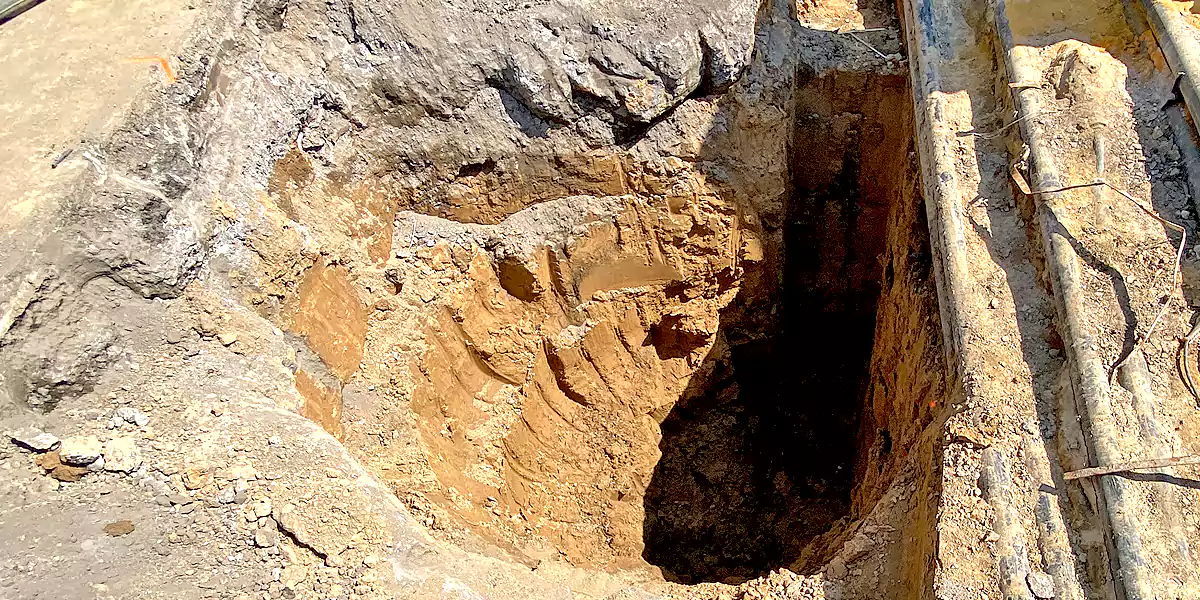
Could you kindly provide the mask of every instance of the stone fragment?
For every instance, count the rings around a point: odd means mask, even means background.
[[[60,456],[58,451],[54,451],[39,456],[35,462],[50,474],[50,476],[56,480],[64,482],[72,482],[77,481],[89,471],[86,467],[76,467],[65,465],[61,463]]]
[[[135,528],[132,522],[128,520],[121,520],[109,523],[104,526],[103,531],[110,536],[114,537],[126,535],[132,532]]]
[[[171,329],[166,332],[165,337],[166,341],[171,344],[176,344],[180,343],[183,339],[183,333],[180,331],[175,329]]]
[[[104,470],[105,466],[105,461],[102,455],[100,458],[88,464],[85,468],[90,472],[98,472]]]
[[[219,342],[225,346],[229,346],[236,342],[238,338],[237,334],[232,332],[223,332],[218,335]]]
[[[62,463],[73,466],[85,466],[101,458],[103,448],[101,442],[95,436],[73,436],[62,440],[59,450],[60,459]]]
[[[9,434],[12,441],[17,445],[28,450],[36,452],[46,452],[54,450],[59,447],[61,442],[56,436],[33,428],[25,428]]]
[[[305,580],[307,576],[306,568],[302,565],[289,565],[282,569],[279,580],[283,587],[288,588],[294,588]]]
[[[254,541],[255,545],[261,548],[267,548],[275,546],[278,542],[278,531],[271,527],[266,527],[256,530],[254,536]]]
[[[191,467],[184,470],[182,477],[185,488],[189,490],[199,489],[209,484],[213,477],[211,469],[196,467]]]
[[[268,517],[271,513],[272,506],[269,499],[264,499],[253,504],[251,508],[255,517],[259,518]]]
[[[132,407],[121,407],[116,410],[115,417],[127,423],[142,427],[148,424],[150,419],[148,415]]]
[[[826,573],[829,579],[834,580],[840,580],[846,577],[848,573],[848,570],[844,560],[839,557],[836,557],[827,564]]]
[[[1047,574],[1039,572],[1031,571],[1026,576],[1027,583],[1034,596],[1039,599],[1049,599],[1055,597],[1053,579]]]
[[[105,444],[103,457],[105,470],[115,472],[131,472],[141,465],[142,458],[134,439],[129,437],[122,437],[111,440]]]

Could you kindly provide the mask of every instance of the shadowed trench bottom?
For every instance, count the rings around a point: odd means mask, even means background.
[[[907,80],[903,76],[834,74],[808,79],[797,95],[792,164],[794,189],[777,236],[776,260],[762,263],[773,290],[746,288],[721,321],[728,350],[715,350],[662,425],[661,457],[645,496],[644,558],[662,569],[666,578],[688,584],[715,580],[734,584],[784,566],[803,573],[818,570],[831,556],[842,529],[869,511],[898,469],[898,460],[930,418],[942,371],[936,300],[915,159]]]

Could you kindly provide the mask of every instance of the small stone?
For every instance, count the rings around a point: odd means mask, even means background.
[[[141,465],[142,459],[135,440],[129,437],[121,437],[109,441],[104,447],[104,469],[113,472],[131,472]]]
[[[83,475],[89,471],[86,467],[75,467],[61,464],[59,452],[55,451],[40,455],[35,462],[49,473],[52,478],[58,481],[67,482],[72,482],[79,481]]]
[[[116,410],[116,416],[127,423],[142,427],[149,423],[150,417],[138,410],[131,407],[121,407]]]
[[[326,557],[325,565],[329,567],[334,568],[339,568],[345,565],[345,561],[339,555],[331,554]]]
[[[128,520],[118,520],[120,521],[111,522],[104,526],[103,531],[110,536],[114,537],[126,535],[132,532],[135,528],[132,522]]]
[[[290,565],[283,568],[280,575],[280,582],[284,588],[294,588],[305,580],[307,576],[306,568],[302,565]]]
[[[371,567],[375,566],[378,562],[379,558],[373,555],[371,555],[364,558],[362,562],[367,567]]]
[[[997,299],[994,298],[989,301],[989,308],[992,309],[996,309],[999,307],[999,303]]]
[[[271,513],[272,506],[269,499],[264,499],[252,505],[251,510],[256,518],[261,518],[269,516]]]
[[[192,502],[192,498],[184,494],[173,494],[168,497],[171,504],[178,505],[188,504],[188,503]]]
[[[201,314],[194,329],[204,337],[209,337],[215,334],[219,326],[217,320],[212,316],[208,314]]]
[[[267,548],[275,546],[278,541],[278,533],[274,528],[259,528],[254,535],[254,541],[255,545],[261,548]]]
[[[222,345],[229,346],[236,342],[238,338],[237,334],[232,332],[224,332],[218,335],[218,339]]]
[[[183,339],[183,332],[173,329],[166,331],[165,337],[166,341],[170,344],[176,344],[180,343]]]
[[[62,440],[59,450],[60,459],[62,463],[73,466],[83,466],[98,460],[102,455],[102,444],[95,436],[73,436]]]
[[[97,472],[105,470],[105,460],[103,456],[98,459],[88,464],[85,468],[90,472]]]
[[[196,504],[197,503],[191,502],[187,503],[178,505],[176,510],[180,514],[189,514],[195,510]]]
[[[193,467],[185,470],[183,474],[183,482],[186,489],[191,490],[199,489],[205,486],[212,481],[212,472],[208,469]]]
[[[268,444],[271,446],[277,446],[281,445],[282,441],[281,437],[277,435],[273,435],[268,438]]]
[[[35,452],[47,452],[58,448],[61,442],[55,435],[30,428],[25,428],[9,434],[11,439],[16,445]]]
[[[999,541],[1000,537],[998,533],[994,531],[991,531],[985,536],[984,541],[989,543],[993,543]]]
[[[154,498],[155,504],[159,506],[168,507],[172,506],[172,503],[170,499],[167,495],[159,495]]]
[[[1055,596],[1054,592],[1053,579],[1047,574],[1039,572],[1031,571],[1026,576],[1027,583],[1034,596],[1039,599],[1049,599]]]
[[[828,577],[833,580],[839,580],[845,578],[848,573],[847,567],[844,561],[840,558],[834,558],[827,564],[826,572]]]

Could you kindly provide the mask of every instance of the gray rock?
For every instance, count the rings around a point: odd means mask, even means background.
[[[1039,599],[1049,599],[1055,597],[1053,579],[1047,574],[1030,570],[1026,577],[1027,583],[1034,596]]]
[[[67,465],[76,466],[86,466],[100,459],[103,454],[103,447],[99,439],[94,436],[73,436],[62,440],[59,450],[60,454],[60,460]]]
[[[25,428],[9,434],[11,439],[16,445],[35,452],[47,452],[58,448],[61,442],[57,437],[52,434],[31,428]]]

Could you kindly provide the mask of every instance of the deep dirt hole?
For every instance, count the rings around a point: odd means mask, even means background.
[[[917,189],[906,81],[901,77],[836,75],[810,79],[797,96],[793,165],[795,187],[777,236],[776,261],[766,261],[764,282],[774,282],[775,290],[750,290],[721,321],[731,351],[713,358],[709,377],[697,377],[662,424],[661,456],[644,498],[644,558],[671,579],[685,583],[712,581],[739,582],[784,566],[801,571],[817,570],[830,556],[838,527],[863,516],[894,468],[890,463],[898,441],[908,444],[923,422],[921,410],[892,411],[898,399],[887,392],[886,364],[938,362],[937,354],[908,356],[894,354],[914,340],[889,339],[898,329],[896,322],[877,323],[900,316],[894,303],[881,311],[881,302],[912,301],[914,293],[921,305],[909,307],[927,315],[933,305],[927,235]],[[918,287],[897,294],[897,266],[909,275],[899,283]],[[936,327],[906,334],[937,336]],[[927,338],[916,345],[925,350],[938,343]],[[910,408],[928,400],[899,399]],[[894,440],[892,419],[904,420]]]
[[[631,165],[627,181],[638,182],[627,209],[598,224],[570,248],[541,250],[532,258],[477,257],[494,268],[462,272],[468,279],[457,308],[444,310],[426,334],[428,350],[414,366],[412,400],[390,414],[411,419],[412,439],[362,437],[360,450],[426,525],[471,548],[494,544],[526,564],[557,557],[581,567],[603,569],[658,567],[665,578],[684,583],[739,582],[781,567],[812,574],[826,563],[902,472],[944,393],[941,332],[916,160],[909,84],[904,74],[834,72],[802,75],[779,122],[787,129],[790,183],[764,202],[706,189],[674,197],[671,185],[695,182],[692,165],[652,176]],[[473,263],[440,246],[423,250],[446,270]],[[923,511],[908,541],[924,539],[927,516]],[[651,247],[666,247],[667,259],[644,254]],[[578,317],[585,299],[588,320]]]

